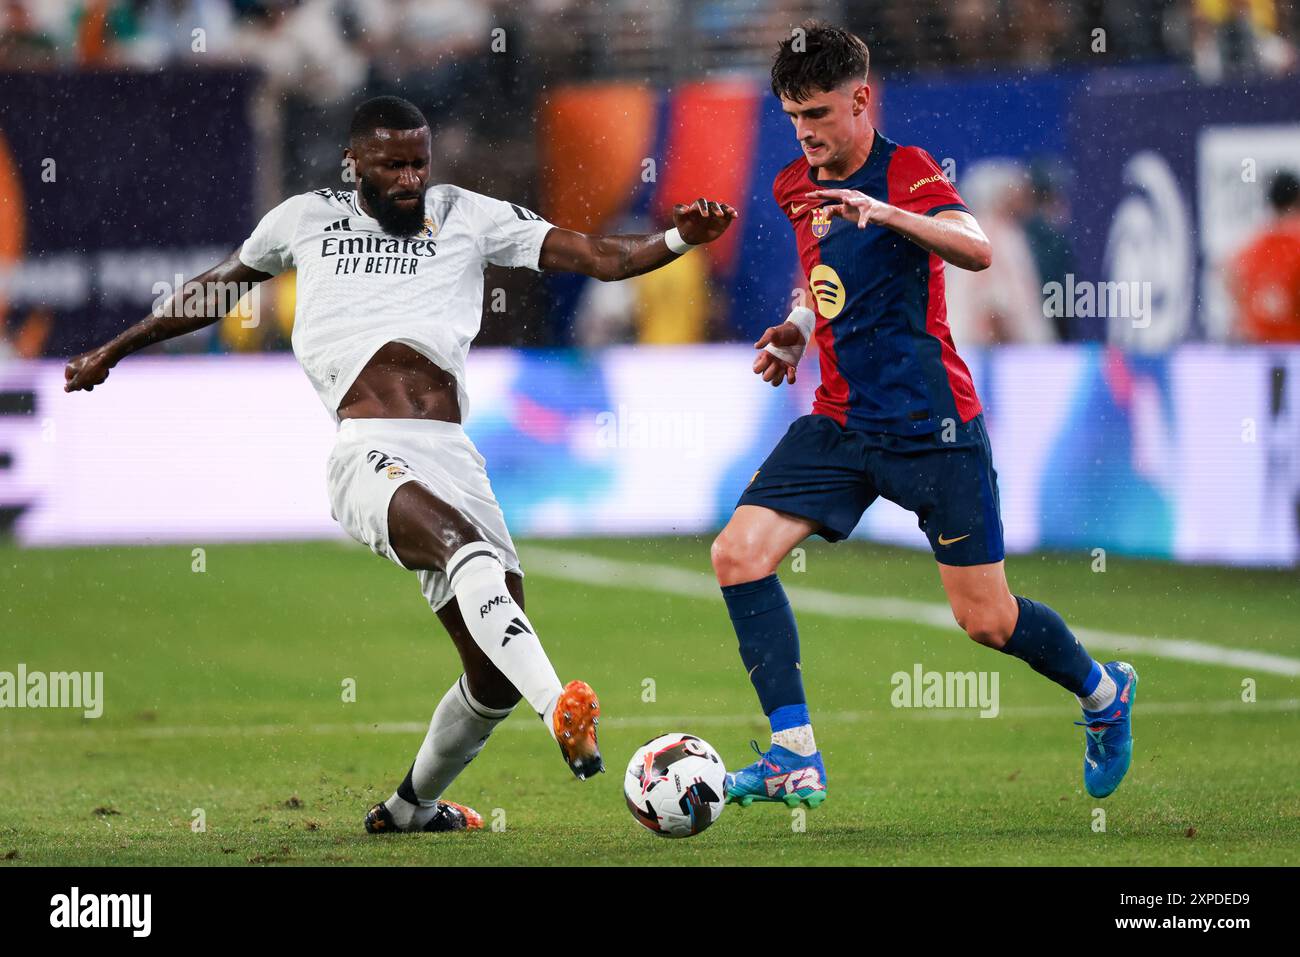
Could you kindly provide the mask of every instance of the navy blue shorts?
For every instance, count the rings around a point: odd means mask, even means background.
[[[900,436],[847,429],[823,414],[808,414],[796,420],[756,473],[737,503],[769,508],[818,522],[820,535],[832,543],[846,538],[878,495],[916,514],[938,561],[944,565],[965,566],[997,562],[1005,557],[996,474],[982,414],[948,432],[949,443],[943,431],[917,436]]]

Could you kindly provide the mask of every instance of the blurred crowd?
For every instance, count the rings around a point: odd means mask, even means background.
[[[0,0],[0,70],[245,68],[264,76],[270,96],[288,112],[285,134],[292,150],[285,166],[307,181],[314,181],[319,159],[311,153],[312,126],[345,115],[360,96],[401,88],[431,114],[456,117],[490,136],[527,117],[530,105],[502,95],[511,92],[512,65],[521,61],[519,46],[534,12],[505,0]],[[497,64],[482,55],[495,27],[502,31],[502,56]],[[337,165],[334,143],[330,140],[328,166]],[[459,111],[471,98],[476,107]]]
[[[144,70],[236,67],[257,71],[264,79],[261,112],[272,127],[273,158],[259,156],[265,196],[278,197],[338,180],[338,136],[354,104],[364,96],[394,93],[412,100],[436,121],[434,178],[537,205],[536,101],[550,84],[596,77],[634,76],[660,83],[742,67],[762,71],[771,57],[773,34],[813,13],[843,22],[869,41],[875,74],[998,67],[1032,70],[1095,62],[1184,64],[1207,84],[1295,72],[1299,6],[1290,0],[808,0],[676,0],[648,5],[641,0],[0,0],[0,71]],[[1043,286],[1073,272],[1067,171],[1055,164],[985,162],[959,185],[999,251],[993,269],[976,277],[950,269],[952,324],[961,342],[1056,342],[1076,337],[1068,322],[1043,310]],[[494,279],[514,303],[509,320],[485,314],[484,342],[519,344],[726,337],[727,326],[707,303],[675,333],[660,323],[628,322],[629,304],[638,298],[672,301],[681,275],[636,293],[603,290],[584,303],[583,335],[559,333],[544,320],[545,296],[536,278],[515,272]],[[39,353],[52,318],[44,311],[0,332],[0,352]],[[1268,256],[1297,247],[1296,202],[1284,183],[1278,188]],[[227,348],[263,348],[287,343],[288,317],[252,335],[233,324],[220,333]],[[1239,303],[1277,300],[1239,263],[1225,280]],[[1241,338],[1282,335],[1283,324],[1252,320],[1242,326]],[[278,311],[292,317],[292,288],[271,294]],[[708,276],[688,277],[693,285],[708,286]],[[487,150],[491,164],[471,162]]]
[[[902,5],[891,0],[858,0],[845,6],[849,23],[869,41],[874,62],[886,68],[933,70],[951,67],[985,67],[1008,64],[1031,70],[1095,62],[1100,55],[1119,62],[1180,62],[1192,65],[1204,82],[1217,82],[1234,77],[1285,73],[1296,68],[1296,38],[1300,33],[1296,4],[1271,0],[916,0]]]
[[[649,5],[637,0],[0,0],[0,68],[45,69],[112,66],[155,67],[233,63],[250,65],[322,102],[350,95],[377,80],[427,72],[433,87],[446,86],[473,59],[493,25],[519,31],[552,79],[629,69],[644,73],[656,53],[680,62],[684,49],[726,48],[727,63],[690,62],[691,71],[733,65],[738,49],[752,48],[760,61],[770,54],[770,27],[815,14],[843,22],[869,42],[875,63],[888,71],[1010,65],[1033,69],[1085,62],[1103,53],[1113,60],[1187,62],[1208,82],[1246,74],[1273,74],[1295,69],[1300,12],[1291,0],[909,0],[677,0]]]
[[[1051,288],[1068,288],[1076,270],[1068,202],[1070,172],[1058,163],[998,159],[980,161],[960,182],[961,194],[978,218],[996,253],[991,268],[977,274],[949,266],[946,271],[949,322],[957,345],[1040,344],[1089,338],[1067,311],[1052,308]],[[1232,323],[1226,331],[1226,341],[1253,343],[1300,343],[1300,160],[1298,156],[1294,168],[1272,171],[1265,183],[1268,208],[1265,221],[1249,234],[1243,245],[1218,266],[1231,303]]]

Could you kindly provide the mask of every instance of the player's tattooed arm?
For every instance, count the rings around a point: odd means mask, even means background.
[[[619,280],[643,274],[659,268],[679,257],[666,245],[664,234],[594,236],[556,227],[546,235],[539,259],[541,270],[575,272],[604,281]],[[721,236],[739,214],[729,205],[701,198],[689,205],[676,205],[673,212],[674,224],[684,242],[694,245],[708,243]]]
[[[91,390],[107,378],[112,367],[125,357],[154,343],[186,334],[219,321],[253,285],[270,278],[269,274],[248,267],[239,259],[239,250],[235,250],[226,260],[184,284],[182,288],[156,306],[149,316],[129,328],[108,342],[71,359],[65,370],[65,391]]]
[[[838,200],[835,204],[825,207],[832,216],[840,216],[862,228],[870,224],[878,224],[895,231],[952,264],[967,270],[978,271],[988,268],[992,260],[991,245],[973,215],[961,210],[944,210],[932,216],[916,214],[877,200],[859,191],[841,189],[813,190],[806,195],[811,198]]]

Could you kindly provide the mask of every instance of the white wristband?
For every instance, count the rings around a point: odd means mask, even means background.
[[[797,306],[791,312],[785,321],[795,325],[800,331],[803,337],[803,342],[797,345],[786,347],[780,347],[769,344],[765,346],[764,350],[792,366],[797,366],[802,357],[811,338],[815,327],[815,315],[811,309],[801,306]]]
[[[681,255],[693,248],[693,244],[687,243],[682,237],[678,229],[674,227],[665,232],[664,237],[665,244],[674,254]]]
[[[814,332],[816,317],[812,309],[802,306],[795,306],[787,317],[786,321],[795,324],[800,330],[803,335],[805,344],[810,340]]]

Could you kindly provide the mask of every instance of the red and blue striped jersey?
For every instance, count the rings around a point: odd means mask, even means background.
[[[853,189],[910,212],[929,216],[947,209],[966,210],[963,200],[930,155],[918,147],[898,145],[877,132],[867,161],[844,181],[816,180],[816,172],[801,156],[776,175],[772,192],[794,229],[800,259],[817,313],[815,336],[820,353],[821,382],[812,408],[845,426],[866,431],[917,435],[941,430],[948,419],[966,423],[982,410],[968,369],[955,350],[947,322],[943,259],[897,233],[876,223],[859,230],[856,223],[828,216],[821,208],[833,202],[807,197],[810,190],[832,188]]]

